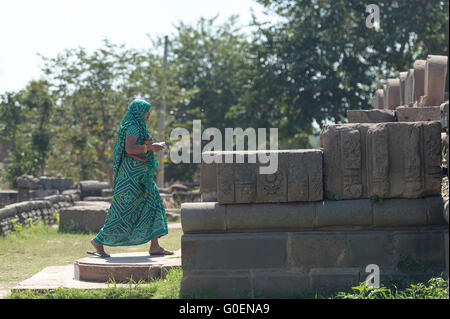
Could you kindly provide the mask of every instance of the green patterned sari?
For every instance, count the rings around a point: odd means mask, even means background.
[[[152,104],[142,100],[134,100],[128,108],[128,112],[118,128],[114,149],[114,191],[112,201],[104,225],[94,239],[99,243],[108,246],[128,246],[144,244],[156,237],[160,237],[168,233],[166,214],[162,199],[154,179],[154,175],[158,164],[153,151],[146,152],[147,161],[143,162],[125,155],[125,140],[127,135],[133,135],[137,137],[136,144],[142,145],[145,138],[152,138],[146,127],[144,116]]]

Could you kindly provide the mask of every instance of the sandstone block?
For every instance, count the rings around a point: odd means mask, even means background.
[[[385,93],[383,89],[378,89],[377,91],[376,89],[374,100],[374,105],[373,105],[375,109],[383,109],[385,104],[384,99]]]
[[[310,274],[307,272],[279,271],[257,270],[251,272],[252,278],[251,276],[254,296],[262,296],[265,298],[275,297],[280,298],[288,298],[294,296],[300,292],[307,292],[311,290],[310,283]]]
[[[409,72],[400,72],[399,78],[400,82],[400,105],[406,105],[406,99],[405,95],[406,81],[408,73]]]
[[[416,60],[413,65],[414,71],[414,102],[419,101],[420,97],[424,95],[424,84],[425,72],[426,60]]]
[[[201,200],[205,202],[213,201],[212,202],[217,201],[217,180],[216,163],[206,163],[202,161],[201,168],[201,177],[200,186]]]
[[[287,255],[288,267],[303,271],[308,271],[313,268],[339,268],[348,266],[350,257],[347,242],[347,236],[345,232],[323,231],[307,231],[303,232],[293,232],[289,233],[287,249]]]
[[[259,162],[259,155],[261,151],[252,152],[250,151],[240,151],[232,152],[233,154],[244,156],[244,163],[217,163],[217,194],[218,202],[222,204],[233,203],[254,203],[277,202],[310,201],[315,201],[322,200],[323,196],[322,171],[322,150],[280,150],[266,152],[277,157],[277,171],[272,174],[262,174],[258,171],[260,166],[267,166]],[[248,159],[251,154],[259,154],[256,157],[256,163],[249,163]]]
[[[183,298],[198,298],[205,295],[209,296],[213,296],[217,298],[249,298],[249,295],[252,291],[251,279],[250,271],[217,272],[199,273],[187,271],[183,270],[183,277],[180,284],[180,296]]]
[[[382,198],[415,198],[430,195],[440,194],[441,175],[440,162],[440,122],[393,122],[392,123],[364,124],[346,124],[326,125],[321,132],[321,146],[324,152],[324,174],[325,196],[330,199],[347,199],[368,198],[375,196]]]
[[[226,230],[225,213],[225,209],[224,205],[221,205],[216,202],[201,202],[197,203],[181,203],[181,221],[184,234],[185,233],[195,232],[224,231]]]
[[[408,268],[408,260],[417,263],[413,268],[419,268],[417,269],[408,269],[412,271],[416,270],[417,271],[424,270],[424,268],[430,268],[437,272],[444,271],[445,267],[444,252],[444,238],[445,234],[448,234],[448,228],[446,231],[442,230],[404,231],[398,231],[393,234],[393,241],[395,249],[394,263],[401,269],[405,267]],[[407,262],[403,266],[402,263]]]
[[[281,268],[285,267],[286,255],[286,247],[287,233],[280,233],[273,232],[269,233],[256,233],[252,234],[248,233],[206,234],[197,235],[193,234],[184,234],[181,241],[182,257],[182,266],[184,270],[203,270],[207,269],[226,270],[277,268]]]
[[[407,73],[406,79],[405,82],[404,101],[403,105],[407,106],[412,105],[414,102],[414,69],[410,69]]]
[[[316,229],[331,227],[345,227],[351,226],[368,227],[372,225],[372,208],[369,200],[362,199],[360,200],[351,200],[329,201],[324,201],[317,204],[317,215],[315,225],[314,225]]]
[[[400,79],[398,78],[387,79],[387,81],[385,93],[385,109],[395,110],[395,108],[401,105],[401,96]]]
[[[111,189],[110,185],[106,182],[102,182],[94,180],[87,180],[83,181],[80,181],[81,198],[82,197],[83,198],[87,196],[102,196],[102,190],[105,189]]]
[[[410,226],[419,226],[427,224],[427,213],[425,203],[425,201],[421,199],[411,199],[407,201],[400,199],[385,199],[382,203],[378,203],[373,206],[373,222],[375,226],[380,227]]]
[[[407,122],[428,121],[440,121],[440,107],[398,107],[395,112],[396,112],[397,120],[399,122]]]
[[[349,234],[348,238],[349,260],[349,265],[358,269],[362,272],[365,272],[366,267],[371,264],[375,264],[384,269],[391,269],[396,268],[394,261],[394,249],[392,232],[378,231],[362,231]]]
[[[311,280],[311,290],[317,292],[324,292],[341,291],[350,287],[359,285],[360,279],[360,272],[358,269],[346,268],[338,268],[334,269],[326,268],[319,268],[311,270],[310,274]]]
[[[441,105],[444,101],[444,97],[446,81],[448,56],[428,55],[425,68],[424,83],[424,96],[427,96],[425,106],[436,106]]]
[[[347,113],[348,123],[373,123],[388,122],[392,122],[396,121],[395,111],[391,110],[379,109],[374,110],[348,110]]]
[[[288,230],[309,229],[313,228],[316,216],[317,206],[322,202],[297,202],[295,203],[277,203],[255,204],[242,204],[226,205],[226,226],[227,230],[234,231],[278,230]]]
[[[59,213],[60,217],[60,227],[63,229],[76,229],[88,232],[98,232],[104,224],[108,211],[110,204],[106,204],[104,205],[98,205],[74,206],[60,209]]]

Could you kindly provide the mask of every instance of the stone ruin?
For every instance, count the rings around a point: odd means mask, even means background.
[[[440,121],[441,112],[444,112],[445,104],[448,111],[448,93],[445,93],[448,65],[448,56],[428,55],[427,60],[416,60],[413,65],[413,68],[405,72],[400,72],[399,78],[393,78],[387,79],[382,89],[377,90],[373,99],[373,105],[374,109],[368,110],[349,110],[347,113],[349,123],[375,123],[391,121],[405,122],[426,121]]]
[[[29,226],[30,219],[34,225],[39,218],[48,224],[56,223],[55,211],[59,212],[59,226],[61,230],[73,230],[89,232],[98,231],[104,223],[106,215],[110,205],[112,191],[109,184],[104,182],[93,180],[80,181],[79,186],[70,178],[55,177],[51,178],[44,176],[38,178],[28,175],[24,175],[17,178],[18,190],[0,191],[0,234],[6,235],[13,230],[12,219],[19,225]]]
[[[388,81],[385,90],[378,90],[374,99],[377,109],[368,111],[349,111],[348,116],[351,123],[326,125],[320,134],[321,149],[269,151],[278,154],[278,169],[274,174],[260,175],[257,170],[263,163],[249,161],[256,151],[212,152],[221,163],[201,163],[201,190],[202,202],[181,204],[182,234],[182,269],[181,293],[189,295],[205,292],[213,292],[219,297],[246,298],[251,295],[286,296],[299,293],[348,289],[367,279],[367,266],[378,265],[381,278],[411,276],[423,281],[434,275],[448,274],[448,197],[445,203],[441,193],[442,172],[441,163],[441,129],[448,130],[448,114],[441,123],[441,110],[448,113],[448,101],[445,107],[444,94],[446,58],[431,56],[425,61],[416,61],[413,69],[401,74],[401,78]],[[440,111],[430,119],[415,110],[429,107]],[[225,163],[224,159],[226,154],[245,158],[244,163]],[[399,106],[404,104],[407,110],[413,110],[399,121]]]

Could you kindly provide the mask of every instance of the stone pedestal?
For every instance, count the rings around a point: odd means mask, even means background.
[[[416,60],[413,65],[414,71],[414,102],[419,101],[420,97],[424,95],[424,84],[425,72],[426,60]]]
[[[395,110],[395,108],[401,105],[401,96],[400,79],[396,78],[392,78],[394,79],[388,79],[387,82],[385,92],[385,109]]]
[[[384,96],[385,94],[383,89],[380,89],[376,90],[374,101],[374,108],[377,109],[383,109],[384,107],[385,102],[384,101]]]
[[[448,57],[446,56],[428,55],[425,69],[424,82],[424,96],[426,96],[425,102],[425,106],[437,106],[441,105],[444,101],[445,86],[446,82],[447,68]]]

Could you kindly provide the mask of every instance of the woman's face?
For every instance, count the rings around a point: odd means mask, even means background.
[[[145,114],[144,119],[145,117],[145,121],[149,121],[148,120],[150,116],[151,111],[149,109]]]

